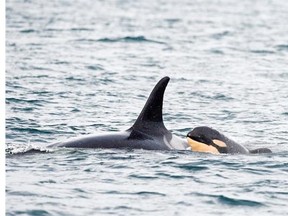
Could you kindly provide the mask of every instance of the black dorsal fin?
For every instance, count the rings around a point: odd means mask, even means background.
[[[146,103],[136,121],[132,127],[133,130],[142,130],[153,125],[156,125],[152,123],[157,123],[158,128],[162,127],[162,128],[166,129],[163,122],[162,112],[163,102],[163,98],[166,87],[170,79],[169,77],[163,77],[157,84],[152,91]]]

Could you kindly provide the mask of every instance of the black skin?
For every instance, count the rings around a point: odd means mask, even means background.
[[[253,150],[249,150],[241,145],[228,138],[216,130],[209,127],[204,126],[202,127],[197,127],[195,128],[187,134],[187,138],[188,137],[196,141],[209,145],[211,145],[216,148],[219,152],[220,153],[232,154],[241,153],[247,154],[248,153],[256,154],[261,153],[269,153],[273,152],[270,149],[266,148],[260,148]],[[223,142],[228,146],[226,147],[221,147],[212,142],[216,139]]]
[[[175,149],[180,150],[185,150],[188,146],[187,142],[173,134],[168,130],[166,128],[163,121],[162,110],[164,93],[167,85],[170,79],[169,77],[163,77],[156,85],[152,91],[136,121],[130,128],[125,131],[119,132],[112,132],[105,134],[96,134],[56,143],[50,145],[47,147],[85,148],[107,148],[130,149],[162,150],[171,150]]]

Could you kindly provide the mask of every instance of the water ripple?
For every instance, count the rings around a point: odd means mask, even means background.
[[[119,42],[136,43],[151,43],[162,44],[166,44],[166,43],[154,40],[148,39],[143,36],[125,36],[127,37],[110,38],[103,38],[96,40],[99,42],[105,42],[112,43]]]
[[[221,195],[217,197],[218,201],[222,204],[228,205],[231,206],[242,206],[255,207],[259,207],[264,206],[264,204],[260,202],[255,201],[246,199],[241,199],[228,197],[228,196]]]
[[[24,215],[39,216],[47,216],[45,215],[50,216],[51,214],[49,212],[41,209],[31,209],[33,210],[19,211],[14,211],[10,213],[6,214],[9,215]]]
[[[188,215],[192,214],[201,215],[283,215],[287,214],[288,192],[287,135],[287,80],[287,10],[288,2],[284,0],[269,1],[253,0],[239,1],[235,0],[203,1],[182,0],[176,1],[91,1],[42,1],[28,0],[22,1],[6,0],[6,125],[5,144],[6,182],[6,215]],[[103,149],[48,149],[47,144],[86,134],[124,130],[134,123],[155,83],[163,76],[170,76],[171,80],[166,90],[163,109],[165,126],[183,139],[193,127],[208,125],[223,132],[248,147],[270,147],[274,153],[262,155],[215,155],[183,151],[159,151]]]

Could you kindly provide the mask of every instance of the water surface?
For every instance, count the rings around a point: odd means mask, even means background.
[[[287,32],[288,4],[285,0],[243,1],[230,0],[212,1],[167,0],[147,1],[113,0],[101,1],[35,1],[7,0],[6,6],[6,215],[166,215],[244,215],[286,215],[288,196],[287,166],[288,104],[287,92],[288,72],[287,68],[288,50]],[[195,126],[207,125],[219,130],[232,139],[250,148],[266,147],[272,149],[273,154],[255,155],[222,155],[218,156],[182,151],[107,150],[56,149],[48,151],[45,145],[77,136],[102,132],[124,130],[130,127],[136,119],[153,87],[162,76],[172,77],[164,97],[164,119],[166,127],[182,138]],[[30,148],[37,150],[29,153]]]

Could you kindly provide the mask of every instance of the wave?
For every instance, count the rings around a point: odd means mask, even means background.
[[[247,199],[237,198],[221,194],[209,194],[198,192],[194,192],[186,195],[190,196],[192,195],[202,197],[208,197],[210,201],[211,199],[211,198],[217,202],[223,205],[235,206],[250,207],[260,207],[265,206],[265,204],[261,202],[249,199]]]
[[[111,43],[117,43],[121,42],[128,43],[149,43],[162,44],[166,45],[166,43],[165,42],[149,39],[143,36],[127,36],[123,37],[114,37],[116,38],[110,37],[106,37],[98,39],[79,39],[75,41],[90,42],[94,42]]]
[[[227,196],[221,195],[219,195],[218,198],[217,198],[220,203],[234,206],[248,206],[252,207],[263,206],[264,204],[260,202],[246,199],[240,199],[232,198]]]
[[[5,152],[6,156],[13,155],[21,155],[29,153],[48,153],[56,151],[52,149],[42,145],[38,145],[27,143],[29,144],[17,145],[10,145],[5,148]]]
[[[100,42],[146,42],[153,43],[164,44],[166,43],[154,40],[148,39],[143,36],[127,36],[125,37],[108,38],[102,38],[97,40]]]
[[[46,129],[40,129],[32,128],[16,127],[11,127],[10,129],[11,131],[15,131],[24,133],[33,134],[55,134],[55,131],[50,130]]]
[[[281,44],[274,47],[278,50],[276,51],[288,51],[288,44]]]

